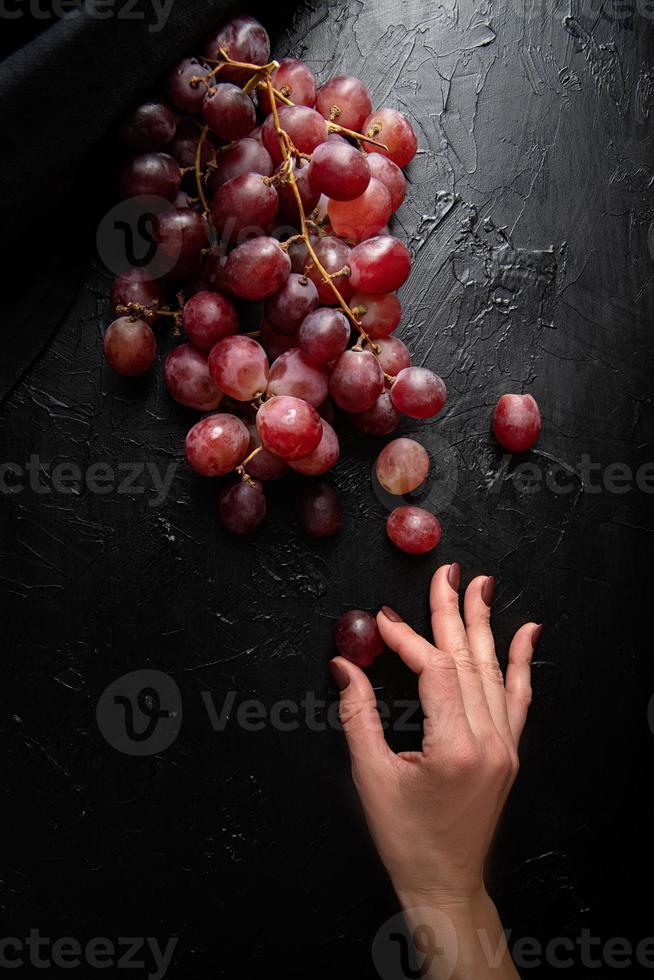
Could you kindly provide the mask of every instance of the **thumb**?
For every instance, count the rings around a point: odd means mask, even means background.
[[[381,719],[376,706],[376,698],[371,684],[365,673],[356,665],[340,656],[330,660],[329,667],[340,692],[340,720],[344,730],[353,765],[360,767],[384,760],[391,754],[384,735]]]

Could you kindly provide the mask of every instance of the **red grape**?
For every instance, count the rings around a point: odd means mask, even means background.
[[[126,306],[130,303],[135,303],[144,306],[158,307],[164,302],[164,293],[160,282],[150,278],[142,268],[130,268],[115,278],[112,287],[111,300],[114,311],[117,306]],[[157,319],[157,313],[139,313],[140,317],[148,322],[152,322]]]
[[[167,273],[168,278],[175,280],[182,280],[199,271],[202,261],[202,253],[208,242],[208,231],[206,219],[201,213],[189,208],[175,208],[160,214],[157,219],[154,236],[161,254],[174,263]]]
[[[402,437],[393,440],[384,447],[377,458],[376,465],[376,474],[380,484],[391,494],[400,495],[408,493],[415,489],[423,483],[429,471],[429,457],[424,447],[414,440]]]
[[[379,349],[378,359],[383,371],[387,374],[393,377],[397,375],[404,369],[408,369],[411,363],[411,356],[405,344],[397,338],[388,336],[390,337],[380,338],[374,342]]]
[[[494,411],[492,426],[495,437],[504,448],[511,452],[523,452],[531,448],[538,439],[541,429],[541,418],[539,408],[533,396],[526,394],[505,394],[499,400]]]
[[[322,237],[315,245],[314,249],[318,259],[327,273],[334,274],[348,265],[352,250],[338,238],[331,236]],[[323,279],[321,274],[310,255],[307,255],[304,272],[314,283],[318,291],[320,302],[326,305],[339,305],[332,288]],[[336,284],[343,299],[347,301],[353,290],[348,276],[337,278]]]
[[[213,196],[219,187],[232,178],[248,173],[256,173],[266,176],[272,176],[274,166],[270,155],[260,142],[250,137],[246,137],[222,148],[216,159],[216,166],[210,170],[207,182],[207,188]]]
[[[326,472],[334,466],[338,460],[340,453],[340,447],[338,437],[332,426],[323,419],[321,440],[317,447],[308,455],[302,459],[290,462],[290,467],[301,474],[311,476],[320,475]]]
[[[123,316],[114,320],[108,327],[105,333],[103,342],[105,359],[117,373],[126,376],[137,376],[148,370],[156,359],[157,347],[154,335],[149,325],[143,319],[133,319],[128,316]]]
[[[249,15],[240,15],[225,22],[207,36],[203,44],[202,55],[211,60],[222,61],[220,50],[224,50],[232,60],[249,64],[263,65],[268,63],[270,55],[270,41],[266,30],[259,22]],[[224,80],[241,84],[249,79],[252,73],[248,70],[227,65],[220,70],[219,77]]]
[[[291,273],[281,289],[266,300],[264,308],[264,316],[271,327],[281,334],[294,334],[301,323],[318,305],[318,292],[313,282],[307,276]]]
[[[406,367],[397,373],[397,377],[391,388],[391,399],[396,409],[404,414],[414,418],[430,418],[436,415],[442,408],[446,402],[447,394],[445,385],[441,378],[427,369],[420,367]]]
[[[260,342],[266,351],[271,361],[277,359],[280,355],[297,346],[297,337],[295,334],[287,335],[281,334],[275,330],[264,320],[261,326],[261,331]]]
[[[320,364],[327,364],[341,355],[349,342],[351,331],[349,322],[343,313],[332,308],[321,308],[310,314],[305,318],[300,326],[297,337],[299,347],[310,360]]]
[[[189,465],[199,474],[212,477],[225,475],[234,469],[246,456],[249,443],[249,433],[244,423],[234,415],[223,413],[218,413],[204,417],[191,428],[186,436],[185,453]]]
[[[336,623],[334,634],[335,644],[339,654],[360,667],[368,667],[385,649],[374,617],[362,610],[352,610],[343,614]]]
[[[172,350],[165,360],[164,376],[167,389],[173,398],[182,405],[201,411],[211,411],[218,407],[223,396],[211,377],[206,354],[189,343],[184,343]]]
[[[397,238],[390,236],[377,236],[364,241],[352,249],[349,258],[349,265],[351,270],[350,283],[354,290],[376,294],[394,291],[402,285],[408,277],[411,266],[411,257],[405,245]]]
[[[250,435],[250,443],[248,451],[248,455],[256,449],[260,450],[246,465],[247,473],[258,480],[267,481],[277,479],[285,475],[288,470],[288,464],[284,460],[263,448],[256,424],[247,424]]]
[[[371,408],[363,412],[351,414],[350,418],[355,427],[362,432],[372,435],[386,435],[395,430],[400,420],[400,416],[391,401],[389,391],[384,391]]]
[[[246,136],[254,128],[256,121],[256,114],[254,105],[251,98],[238,86],[227,82],[218,84],[208,89],[204,98],[202,109],[204,119],[212,133],[221,140],[228,143]]]
[[[351,309],[365,308],[365,312],[358,312],[357,316],[361,324],[370,337],[374,339],[385,337],[392,333],[398,325],[401,319],[402,310],[401,305],[395,293],[368,294],[361,292],[355,292],[350,299]]]
[[[406,193],[407,182],[402,170],[389,158],[377,152],[373,152],[370,148],[367,158],[372,176],[380,180],[386,187],[391,197],[392,211],[395,212],[403,203]]]
[[[209,351],[221,339],[236,333],[239,325],[238,316],[235,308],[231,301],[219,293],[205,290],[198,292],[185,303],[183,310],[183,327],[190,341],[196,346],[205,351]]]
[[[209,369],[216,384],[225,394],[238,401],[250,401],[264,393],[267,387],[269,374],[268,363],[264,350],[255,340],[243,335],[227,336],[214,345],[209,354]]]
[[[120,121],[118,132],[118,139],[127,148],[138,151],[157,150],[169,144],[175,135],[176,129],[175,115],[170,106],[160,101],[148,100],[126,111]]]
[[[266,517],[266,500],[264,488],[260,482],[255,480],[250,482],[239,478],[220,492],[218,500],[218,513],[220,522],[226,530],[236,534],[245,534],[250,533],[257,529]]]
[[[196,77],[206,77],[210,70],[194,58],[186,58],[179,62],[168,75],[167,86],[168,97],[177,111],[193,114],[201,113],[206,90],[205,82],[192,83],[191,78]]]
[[[160,152],[151,152],[138,155],[128,160],[123,166],[119,180],[119,190],[124,198],[148,195],[159,196],[170,200],[174,199],[180,187],[181,181],[181,173],[179,165],[173,157],[166,153]]]
[[[316,409],[305,401],[291,396],[280,395],[271,398],[264,402],[257,412],[257,425],[262,443],[266,449],[288,461],[294,461],[309,455],[320,444],[323,423]]]
[[[325,118],[356,132],[362,132],[361,127],[371,111],[372,104],[369,92],[361,80],[353,76],[335,76],[318,89],[316,101],[316,108]]]
[[[317,204],[321,193],[314,187],[310,179],[310,170],[309,165],[306,161],[300,160],[295,165],[294,169],[296,185],[300,195],[304,212],[307,216],[313,211]],[[279,197],[279,208],[278,217],[281,224],[286,223],[294,228],[300,226],[300,219],[297,201],[290,183],[286,181],[275,186]],[[276,173],[280,172],[283,166],[282,164],[277,168]],[[301,271],[299,268],[294,271]]]
[[[347,350],[339,357],[334,366],[329,379],[329,393],[338,406],[349,412],[363,412],[374,405],[384,388],[384,375],[378,360],[371,351],[363,351]]]
[[[229,256],[226,267],[226,276],[229,287],[237,295],[244,299],[256,301],[264,299],[276,292],[281,287],[288,277],[291,265],[289,257],[274,238],[263,236],[240,244]]]
[[[211,214],[217,231],[223,240],[232,242],[244,237],[244,233],[263,230],[268,227],[276,215],[279,203],[276,189],[266,182],[266,178],[256,173],[247,173],[231,178],[219,187],[211,203]]]
[[[313,109],[306,106],[284,106],[278,113],[280,126],[289,136],[295,148],[299,151],[310,155],[316,147],[327,140],[328,133],[326,123],[320,114]],[[263,143],[276,165],[282,162],[283,156],[275,126],[274,118],[272,114],[267,117],[262,129],[262,137]]]
[[[181,168],[194,167],[197,150],[201,129],[191,117],[182,117],[178,123],[175,137],[165,150],[175,159]],[[213,143],[211,138],[208,134],[203,142],[200,154],[200,163],[202,168],[206,168],[212,156]],[[204,96],[204,85],[201,91]]]
[[[391,541],[401,550],[410,554],[424,554],[434,549],[439,543],[441,536],[441,525],[435,516],[425,509],[414,506],[400,506],[392,511],[387,520],[387,534]]]
[[[280,61],[279,67],[273,71],[271,78],[273,86],[296,105],[314,106],[316,98],[316,83],[313,73],[306,63],[294,58],[287,58]],[[264,114],[269,114],[272,108],[268,92],[266,88],[258,90],[258,104]],[[276,102],[279,108],[283,103],[276,97]]]
[[[314,187],[333,201],[352,201],[361,197],[369,185],[371,174],[366,155],[342,139],[337,142],[329,140],[313,150],[309,167],[309,176]]]
[[[315,407],[321,405],[328,396],[328,376],[324,368],[312,362],[298,349],[294,348],[280,355],[273,363],[270,370],[270,378],[267,391],[269,395],[290,395],[308,402]]]
[[[392,213],[392,207],[390,194],[382,182],[372,176],[364,193],[356,199],[340,201],[330,200],[328,207],[329,220],[334,233],[342,237],[358,241],[374,236],[385,226]]]
[[[341,528],[343,510],[341,502],[335,489],[328,483],[322,480],[304,482],[296,494],[295,507],[298,520],[304,532],[312,538],[323,538],[335,534]]]
[[[363,124],[361,132],[386,145],[387,149],[366,142],[362,143],[367,152],[371,153],[375,152],[387,157],[399,167],[404,167],[413,159],[417,150],[417,139],[410,122],[404,114],[391,108],[383,108],[370,114]]]
[[[224,246],[220,245],[214,247],[205,255],[203,269],[203,275],[206,285],[211,289],[224,293],[234,295],[230,289],[227,281],[226,274],[227,256],[224,252]]]

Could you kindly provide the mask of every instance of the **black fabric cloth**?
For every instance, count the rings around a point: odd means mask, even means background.
[[[6,396],[50,338],[68,309],[78,284],[83,261],[88,258],[90,238],[97,216],[97,203],[106,191],[102,163],[96,151],[124,108],[157,80],[158,76],[235,6],[228,0],[176,0],[169,5],[167,19],[162,18],[160,5],[141,0],[135,4],[101,8],[81,7],[43,30],[43,20],[34,25],[42,32],[0,63],[0,116],[3,137],[0,188],[0,260],[4,274],[0,311],[5,353],[0,362],[0,401]],[[25,23],[15,20],[17,38],[24,41]],[[113,16],[99,18],[96,11],[110,9]]]

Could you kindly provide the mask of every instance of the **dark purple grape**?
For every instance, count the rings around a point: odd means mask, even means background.
[[[173,157],[164,152],[153,152],[138,155],[130,159],[123,165],[119,179],[119,190],[124,198],[145,195],[159,196],[170,200],[174,199],[180,187],[181,181],[181,173],[179,165]]]
[[[224,49],[232,60],[249,64],[262,65],[268,63],[270,55],[270,40],[264,27],[251,16],[244,15],[232,18],[221,25],[207,36],[202,46],[202,55],[211,60],[221,61],[220,49]],[[252,71],[227,66],[219,72],[220,79],[241,84],[251,77]]]
[[[310,314],[303,321],[298,332],[298,346],[309,359],[319,364],[327,364],[340,356],[349,342],[351,331],[349,323],[344,314],[338,310],[331,308],[321,308]]]
[[[178,111],[193,114],[197,114],[201,112],[207,86],[202,81],[192,85],[191,78],[196,77],[206,77],[210,70],[195,58],[185,58],[176,65],[168,75],[166,87],[169,99]]]
[[[220,83],[208,90],[205,96],[202,109],[204,119],[213,134],[223,141],[228,143],[245,137],[254,128],[256,121],[256,112],[251,98],[238,86],[230,83]]]
[[[118,139],[123,146],[136,151],[158,150],[170,143],[176,132],[176,122],[174,113],[168,105],[160,101],[148,100],[128,110],[121,119],[118,130]]]
[[[316,309],[318,302],[318,292],[313,282],[305,276],[295,273],[291,273],[281,289],[266,300],[264,308],[264,316],[269,325],[278,332],[285,335],[290,335],[296,333],[299,326],[306,316]]]
[[[384,390],[371,408],[363,412],[352,413],[350,417],[352,422],[357,429],[365,434],[381,436],[389,434],[397,428],[400,420],[400,415],[393,405],[389,392]]]
[[[183,309],[183,327],[190,341],[197,347],[207,352],[220,340],[237,332],[239,324],[238,315],[233,303],[218,292],[200,290],[187,300]]]
[[[256,301],[264,299],[276,292],[289,277],[291,264],[288,255],[273,238],[263,236],[240,244],[229,256],[226,267],[227,281],[231,290],[241,298]]]
[[[144,306],[158,307],[164,303],[164,291],[160,281],[154,280],[141,268],[132,268],[127,270],[115,279],[112,286],[111,300],[114,310],[119,306],[128,306],[131,302]],[[150,323],[157,319],[157,314],[139,313],[140,317]]]
[[[177,208],[157,216],[154,238],[163,255],[173,263],[167,274],[168,278],[178,281],[187,278],[192,274],[199,271],[202,260],[202,250],[208,246],[208,233],[206,220],[202,214],[190,208]]]
[[[309,173],[309,164],[301,159],[295,166],[295,178],[304,211],[307,216],[315,209],[320,198],[320,193],[312,184]],[[279,207],[278,218],[280,223],[285,223],[295,228],[300,226],[300,217],[296,199],[290,183],[285,182],[276,185],[279,197]],[[277,169],[278,173],[281,169],[281,165]]]
[[[221,491],[218,502],[218,513],[220,521],[227,531],[237,534],[246,534],[255,531],[261,524],[265,518],[266,512],[266,500],[265,493],[262,483],[256,480],[250,481],[239,479]]]
[[[224,241],[234,242],[268,229],[277,212],[279,202],[275,188],[268,183],[262,175],[255,173],[246,173],[230,179],[219,188],[211,202],[211,214],[217,231]]]
[[[179,120],[175,137],[166,150],[178,163],[181,168],[194,167],[198,143],[201,131],[201,127],[192,119],[187,117]],[[201,168],[206,168],[211,158],[214,147],[211,136],[207,135],[203,143],[200,155]],[[197,195],[194,178],[189,186],[194,194]]]
[[[340,655],[361,667],[368,667],[383,651],[384,647],[375,618],[365,611],[356,609],[348,611],[342,615],[336,623],[334,635],[335,644]]]
[[[343,140],[335,141],[329,140],[317,147],[312,154],[309,169],[309,176],[314,187],[331,199],[339,201],[348,201],[360,197],[366,190],[372,177],[366,154],[357,149]]]
[[[327,482],[323,480],[303,482],[297,493],[295,500],[295,508],[299,523],[305,533],[311,538],[324,538],[336,534],[342,525],[343,509],[340,499],[335,489]]]
[[[222,149],[217,157],[215,168],[211,169],[207,182],[208,192],[213,195],[220,186],[232,178],[248,173],[256,173],[265,176],[271,176],[273,172],[273,164],[270,155],[259,141],[250,137],[246,137]]]

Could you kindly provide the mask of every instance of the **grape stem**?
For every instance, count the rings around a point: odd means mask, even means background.
[[[241,463],[236,469],[236,471],[241,477],[241,478],[251,486],[256,486],[253,480],[246,471],[246,466],[257,454],[261,452],[263,447],[259,446],[252,451]]]
[[[196,181],[199,197],[205,214],[209,213],[209,205],[204,192],[203,183],[203,178],[201,162],[202,149],[208,134],[209,128],[206,124],[202,129],[196,148],[194,167]]]

